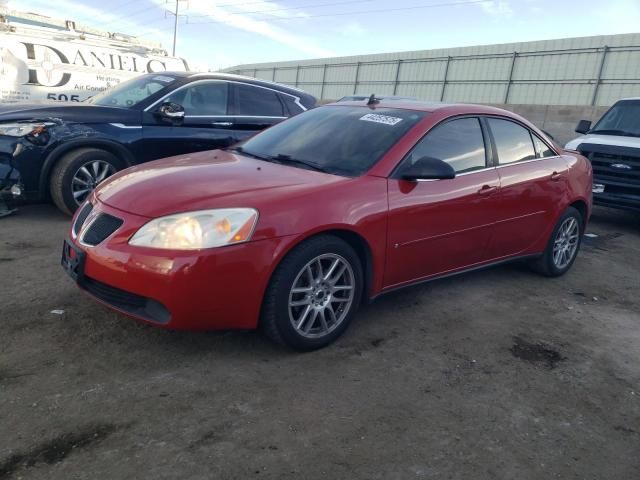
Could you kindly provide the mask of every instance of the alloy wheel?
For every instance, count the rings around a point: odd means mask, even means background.
[[[90,193],[105,179],[116,172],[116,168],[111,164],[103,160],[93,160],[83,164],[75,173],[72,180],[72,192],[75,202],[79,205],[84,202]]]
[[[322,254],[311,260],[300,270],[293,283],[289,295],[289,319],[296,332],[306,338],[318,338],[329,334],[342,323],[349,312],[353,301],[355,289],[355,277],[352,267],[346,259],[336,254]]]
[[[569,217],[564,220],[557,232],[553,248],[553,261],[556,268],[563,269],[568,266],[576,254],[579,241],[580,229],[578,221],[573,217]]]

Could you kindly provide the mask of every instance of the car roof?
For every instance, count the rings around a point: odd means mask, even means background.
[[[166,72],[157,72],[154,74],[158,75],[165,74],[184,79],[210,79],[221,80],[242,81],[242,82],[276,89],[288,93],[309,98],[314,98],[312,95],[305,91],[291,86],[269,81],[246,76],[225,73],[205,72],[168,71]]]
[[[383,97],[379,102],[369,108],[387,108],[411,110],[427,112],[444,111],[450,114],[490,114],[505,115],[518,118],[516,114],[500,108],[483,105],[460,103],[454,103],[432,102],[416,100],[409,100],[391,99],[387,100]],[[336,102],[328,105],[367,107],[368,99],[360,101],[350,101]]]

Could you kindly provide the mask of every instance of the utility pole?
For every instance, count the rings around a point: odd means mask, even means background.
[[[174,14],[175,19],[174,20],[173,44],[172,52],[172,56],[175,56],[176,49],[177,35],[178,24],[179,14],[179,7],[180,1],[184,1],[182,0],[174,0],[175,2],[175,13],[169,12],[167,10],[167,13],[172,14]]]

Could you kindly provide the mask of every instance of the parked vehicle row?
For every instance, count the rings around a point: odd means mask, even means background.
[[[326,346],[345,332],[361,303],[398,288],[507,261],[526,260],[543,275],[562,276],[574,263],[591,210],[592,167],[580,153],[562,150],[525,119],[501,109],[470,105],[441,105],[371,98],[367,101],[342,102],[309,110],[258,134],[239,145],[139,165],[113,175],[90,194],[76,214],[63,249],[62,265],[80,288],[105,305],[149,324],[172,329],[251,329],[259,327],[273,340],[302,351]],[[169,114],[181,110],[155,97]]]
[[[72,214],[98,184],[120,169],[155,159],[229,146],[253,135],[257,132],[314,106],[316,99],[303,91],[281,85],[240,76],[217,74],[197,74],[185,72],[164,72],[142,75],[101,93],[82,103],[54,105],[16,105],[0,107],[0,190],[13,188],[16,193],[24,191],[27,198],[44,199],[50,197],[60,210]]]

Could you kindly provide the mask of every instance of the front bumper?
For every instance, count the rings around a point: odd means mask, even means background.
[[[197,251],[172,251],[130,246],[127,241],[149,219],[115,209],[98,202],[91,215],[106,213],[124,220],[123,225],[104,241],[95,246],[84,245],[77,237],[67,240],[82,257],[81,271],[76,280],[79,287],[98,301],[126,315],[164,328],[193,330],[250,329],[257,327],[263,295],[272,272],[272,267],[285,247],[289,237],[284,237]]]
[[[594,193],[593,198],[594,204],[611,208],[640,212],[640,195],[608,193],[606,191],[602,193]]]

